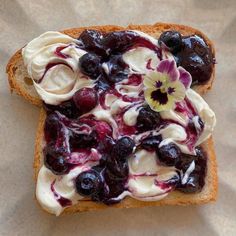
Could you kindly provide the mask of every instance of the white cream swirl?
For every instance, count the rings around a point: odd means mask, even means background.
[[[55,192],[60,196],[70,200],[74,205],[78,200],[79,200],[83,198],[83,197],[76,193],[76,191],[74,185],[74,179],[78,175],[83,171],[85,170],[85,166],[79,166],[75,168],[67,174],[62,176],[58,176],[54,174],[47,168],[43,165],[40,170],[38,174],[36,189],[36,197],[40,204],[43,208],[51,213],[56,215],[60,215],[64,208],[59,202],[57,198],[54,194],[51,188],[52,184],[55,182],[54,189],[55,187]],[[86,167],[90,168],[89,166]]]
[[[80,56],[81,57],[87,52],[78,48],[75,39],[59,32],[49,31],[36,38],[26,45],[22,50],[22,54],[28,73],[33,80],[35,88],[39,95],[45,103],[55,105],[70,99],[77,90],[83,87],[89,87],[93,86],[93,81],[79,72],[78,64]]]
[[[155,152],[149,152],[145,150],[139,150],[134,155],[129,158],[129,170],[130,176],[127,185],[132,197],[140,200],[147,201],[151,200],[152,201],[159,200],[165,197],[171,189],[171,187],[167,185],[161,185],[175,176],[177,173],[174,167],[167,167],[161,166],[157,164],[157,158]]]

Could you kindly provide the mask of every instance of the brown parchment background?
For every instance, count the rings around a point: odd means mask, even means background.
[[[221,235],[236,235],[236,0],[231,0],[156,0],[106,0],[71,0],[67,1],[59,0],[43,0],[39,1],[21,0],[0,0],[0,141],[0,235],[90,235],[184,235],[200,235],[204,236]],[[6,64],[12,53],[32,39],[45,31],[92,25],[113,24],[121,25],[154,23],[159,21],[186,24],[199,29],[206,33],[215,43],[217,55],[216,80],[212,90],[205,97],[210,106],[215,110],[218,122],[214,134],[218,162],[219,182],[219,194],[217,203],[202,206],[174,207],[155,207],[139,209],[110,209],[103,211],[83,213],[56,218],[45,213],[39,208],[34,199],[33,164],[34,140],[39,113],[39,109],[27,103],[24,99],[9,93],[5,70]]]

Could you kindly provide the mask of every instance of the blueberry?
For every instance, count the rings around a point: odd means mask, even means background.
[[[103,202],[104,202],[107,204],[116,203],[113,201],[111,201],[111,198],[114,198],[119,196],[125,189],[125,185],[128,178],[128,175],[124,178],[121,179],[114,175],[113,172],[109,171],[111,170],[107,168],[105,171],[104,175],[105,181],[108,187],[108,190],[104,199],[103,198]]]
[[[101,68],[101,57],[97,56],[96,54],[90,53],[85,53],[79,60],[79,65],[80,71],[84,74],[88,76],[92,79],[98,79],[96,78],[100,75],[101,71],[100,66]]]
[[[148,107],[145,107],[140,110],[137,118],[137,122],[136,127],[139,132],[143,132],[154,129],[156,128],[160,121],[160,117],[159,113],[155,112]]]
[[[128,165],[128,161],[126,160],[116,158],[118,157],[112,156],[108,156],[106,162],[107,160],[107,167],[114,176],[116,176],[117,179],[120,179],[127,178],[129,171]]]
[[[192,173],[191,173],[188,178],[186,183],[183,186],[182,184],[178,186],[177,187],[178,190],[185,193],[193,193],[200,192],[202,188],[199,183],[200,183],[199,179],[200,177],[199,175]]]
[[[186,36],[182,38],[182,45],[181,50],[176,53],[175,55],[175,59],[177,59],[179,65],[185,68],[192,76],[192,80],[193,80],[192,84],[199,84],[204,83],[209,80],[212,74],[213,68],[214,60],[212,52],[207,44],[204,40],[204,39],[197,35],[194,35],[190,36]]]
[[[131,154],[132,154],[135,144],[133,140],[131,138],[127,137],[122,137],[116,142],[112,149],[111,154],[113,156],[118,158],[119,159],[125,159]]]
[[[67,172],[68,168],[68,166],[66,162],[65,157],[67,153],[65,149],[62,147],[56,148],[53,144],[49,144],[44,150],[44,163],[47,168],[51,170],[54,174],[59,175],[65,174]]]
[[[79,90],[73,95],[73,100],[75,104],[76,107],[83,113],[85,113],[93,109],[97,105],[98,99],[97,93],[95,89],[91,88],[83,88]]]
[[[79,111],[76,107],[73,101],[74,100],[70,100],[65,102],[64,102],[59,105],[58,110],[59,112],[63,114],[69,118],[72,118],[73,119],[78,117],[79,115]]]
[[[122,60],[122,56],[120,55],[112,55],[109,60],[110,61],[106,62],[106,68],[105,72],[107,77],[107,80],[112,83],[116,83],[121,81],[127,78],[128,76],[128,68],[124,61]]]
[[[159,161],[163,164],[169,166],[174,166],[178,163],[179,159],[180,161],[181,151],[177,145],[173,143],[169,143],[169,144],[164,145],[159,148],[157,152]]]
[[[94,53],[103,57],[106,57],[106,47],[105,49],[101,42],[103,37],[103,36],[99,31],[93,30],[84,30],[81,34],[78,39],[83,44],[82,47],[84,49],[87,51]]]
[[[91,170],[83,172],[78,175],[75,180],[76,189],[78,193],[79,194],[83,196],[91,196],[100,192],[103,186],[102,180],[100,175],[96,170],[92,169]]]
[[[200,192],[204,186],[205,184],[205,180],[207,164],[206,155],[202,149],[198,147],[194,150],[196,151],[196,155],[182,154],[180,159],[178,163],[176,165],[176,169],[181,170],[184,174],[194,160],[195,166],[194,170],[190,173],[190,174],[186,182],[187,183],[182,184],[181,182],[177,185],[177,189],[183,192],[188,193]]]
[[[76,107],[72,99],[67,101],[60,103],[62,104],[57,105],[53,105],[45,104],[44,106],[48,114],[49,114],[55,111],[59,111],[62,114],[69,118],[73,119],[78,117],[79,115],[79,111]]]
[[[159,44],[161,45],[163,43],[168,47],[171,52],[175,53],[181,49],[182,39],[181,34],[179,32],[175,31],[166,31],[162,33],[159,38]]]
[[[48,115],[45,121],[44,130],[45,138],[47,142],[54,141],[52,140],[56,140],[59,135],[60,129],[61,131],[62,126],[59,119],[58,115],[56,113],[52,113]]]
[[[108,81],[108,77],[105,73],[104,71],[98,78],[96,82],[96,89],[100,91],[105,91],[109,89],[111,87],[112,83],[110,83],[109,79]]]
[[[143,148],[149,151],[154,151],[158,150],[158,147],[160,143],[162,140],[162,139],[161,135],[157,135],[159,136],[154,136],[148,137],[142,140],[141,144],[139,145]]]
[[[91,132],[90,134],[81,133],[71,132],[70,138],[69,140],[70,146],[72,149],[83,148],[91,148],[96,146],[97,144],[97,136],[95,132]]]
[[[116,52],[122,53],[123,52],[130,48],[138,37],[137,33],[136,33],[132,31],[116,31],[118,32],[113,32],[106,34],[102,41],[104,46],[109,50],[111,54],[112,54]]]

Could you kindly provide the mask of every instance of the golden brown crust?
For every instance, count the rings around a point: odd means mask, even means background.
[[[213,55],[215,55],[215,51],[214,46],[207,36],[200,31],[191,27],[183,25],[164,23],[157,23],[153,25],[130,25],[126,27],[116,26],[112,25],[100,26],[95,26],[75,28],[69,29],[62,31],[60,31],[72,37],[78,37],[83,30],[88,29],[94,29],[106,32],[116,31],[128,29],[133,30],[139,30],[151,35],[157,38],[163,31],[170,30],[175,30],[179,31],[182,35],[186,35],[197,34],[204,38],[210,47],[212,51]],[[15,91],[19,95],[23,96],[27,100],[33,104],[38,106],[42,106],[42,102],[38,95],[33,91],[31,93],[32,88],[29,86],[23,86],[24,82],[17,80],[16,70],[18,69],[17,66],[20,60],[22,62],[21,49],[15,53],[9,61],[6,70],[10,87],[11,92]],[[210,79],[207,84],[195,86],[194,88],[198,93],[202,94],[206,92],[211,88],[213,81],[215,77],[215,66],[214,66],[212,75]]]
[[[203,147],[208,156],[207,169],[206,183],[203,189],[200,193],[190,194],[182,193],[178,191],[175,191],[171,193],[165,198],[163,200],[151,202],[147,202],[136,200],[130,197],[128,197],[120,202],[120,203],[109,206],[99,203],[88,200],[79,201],[76,205],[66,208],[63,213],[64,214],[86,211],[98,210],[112,207],[117,208],[134,208],[150,206],[175,205],[179,205],[202,204],[207,203],[216,200],[218,188],[217,171],[216,158],[214,150],[214,146],[212,136],[208,140],[203,143]],[[42,153],[43,131],[44,123],[46,116],[44,109],[42,108],[40,112],[39,124],[38,126],[36,138],[35,150],[34,165],[35,181],[37,181],[37,176],[39,171],[42,164],[43,157]]]

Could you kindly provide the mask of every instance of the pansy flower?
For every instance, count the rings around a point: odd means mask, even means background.
[[[144,77],[143,81],[145,88],[144,93],[146,101],[153,110],[158,112],[163,111],[169,110],[173,108],[176,102],[182,101],[185,97],[186,90],[190,88],[192,80],[190,73],[185,70],[185,69],[181,67],[177,67],[176,63],[174,59],[167,59],[161,61],[158,65],[156,69],[148,72]]]

